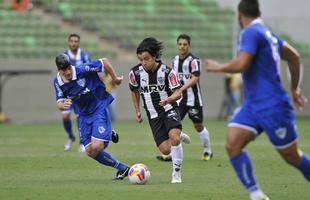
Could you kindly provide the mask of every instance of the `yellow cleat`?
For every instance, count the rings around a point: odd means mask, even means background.
[[[201,160],[206,161],[212,160],[210,159],[213,157],[213,153],[209,154],[208,152],[205,152],[201,158]]]
[[[161,161],[172,161],[172,159],[170,155],[162,155],[164,154],[156,156],[157,159]]]

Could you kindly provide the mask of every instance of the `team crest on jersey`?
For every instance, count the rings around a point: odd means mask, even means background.
[[[103,126],[99,126],[98,128],[98,132],[101,134],[105,132],[105,128]]]
[[[164,82],[165,78],[163,77],[158,77],[157,79],[160,84],[164,84]]]
[[[78,79],[77,82],[78,85],[82,87],[84,87],[86,82],[85,78],[81,78],[83,79]]]
[[[276,134],[278,138],[283,139],[286,137],[287,133],[287,129],[285,127],[281,127],[279,128],[275,131],[275,135]]]
[[[87,71],[91,70],[90,69],[90,68],[87,64],[85,67],[86,72]]]

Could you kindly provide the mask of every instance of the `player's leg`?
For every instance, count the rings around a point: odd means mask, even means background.
[[[271,111],[266,114],[264,112],[264,120],[261,121],[265,122],[264,124],[264,129],[273,145],[274,145],[284,160],[291,165],[297,168],[304,176],[310,182],[310,157],[306,154],[301,151],[298,147],[297,138],[298,140],[298,131],[296,127],[296,123],[295,118],[294,111],[292,106],[287,106],[290,104],[283,103],[285,104],[280,104],[276,110]]]
[[[231,164],[235,171],[237,176],[249,193],[251,200],[262,199],[268,199],[268,197],[263,193],[258,184],[255,177],[251,160],[247,152],[243,151],[243,150],[248,143],[255,138],[255,134],[251,131],[243,128],[235,127],[229,127],[228,130],[226,142],[226,150],[229,156]]]
[[[230,122],[228,126],[228,131],[226,141],[226,149],[230,159],[231,164],[233,167],[239,179],[245,188],[249,193],[251,200],[259,200],[268,199],[261,189],[255,177],[251,160],[247,152],[243,150],[249,142],[255,138],[258,134],[262,132],[262,128],[259,123],[255,113],[254,115],[251,110],[246,106],[245,106],[237,112],[233,117]]]
[[[298,147],[297,142],[288,147],[283,149],[278,149],[278,151],[284,160],[289,164],[293,166],[299,170],[308,181],[310,181],[310,156],[301,151]]]
[[[75,140],[75,137],[72,130],[71,112],[71,109],[67,109],[69,110],[63,110],[62,113],[62,118],[63,126],[65,130],[68,137],[68,141],[65,143],[64,148],[65,151],[69,151],[71,148],[72,144]]]
[[[187,113],[187,111],[188,107],[184,104],[180,104],[178,109],[179,111],[181,121],[185,116]],[[180,138],[181,142],[186,143],[184,144],[189,144],[191,140],[189,136],[185,132],[181,132]],[[156,156],[157,159],[161,161],[172,161],[171,155],[169,154],[165,154],[161,153],[163,154]]]
[[[203,155],[201,158],[201,160],[203,160],[207,161],[211,159],[213,154],[212,155],[211,144],[210,135],[208,130],[207,129],[203,124],[203,107],[199,106],[197,107],[191,107],[188,109],[188,113],[189,117],[192,121],[197,132],[200,138],[203,149]]]
[[[112,131],[111,122],[107,114],[106,110],[102,110],[92,116],[92,119],[88,119],[88,121],[91,120],[92,122],[90,126],[87,124],[82,122],[82,118],[80,125],[84,124],[84,127],[81,126],[81,138],[84,145],[87,144],[86,151],[87,155],[91,157],[100,163],[104,165],[112,167],[118,170],[115,179],[121,180],[127,176],[128,174],[129,167],[125,164],[119,161],[113,157],[107,152],[105,150],[112,138]],[[86,139],[82,136],[85,135]]]

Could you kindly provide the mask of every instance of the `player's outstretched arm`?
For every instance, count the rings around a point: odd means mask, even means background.
[[[249,66],[252,61],[253,57],[253,55],[247,52],[239,52],[237,56],[229,62],[227,63],[222,64],[215,60],[209,59],[206,60],[206,71],[209,72],[216,72],[233,73],[237,73],[245,71]]]
[[[123,79],[123,76],[118,76],[115,71],[112,65],[108,59],[104,58],[102,59],[101,59],[104,65],[104,67],[106,71],[111,77],[114,84],[119,85],[120,85]]]

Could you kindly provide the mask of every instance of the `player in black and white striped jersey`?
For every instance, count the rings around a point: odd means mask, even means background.
[[[180,89],[182,92],[182,99],[179,100],[179,108],[181,119],[182,121],[187,113],[189,117],[192,121],[197,132],[198,132],[201,142],[203,146],[203,153],[202,160],[210,160],[212,156],[211,144],[210,139],[209,133],[203,123],[203,102],[199,83],[200,71],[200,59],[192,54],[190,50],[191,39],[189,35],[185,34],[180,34],[177,39],[177,46],[179,53],[174,58],[172,62],[173,69],[177,72],[178,79],[182,85]]]
[[[181,121],[176,101],[181,97],[180,84],[175,73],[172,69],[161,62],[160,59],[162,48],[162,43],[153,38],[145,38],[139,45],[136,52],[140,63],[132,68],[129,74],[129,86],[132,92],[132,99],[136,114],[136,119],[139,123],[143,121],[140,109],[140,95],[141,95],[155,142],[161,153],[169,155],[171,151],[172,162],[173,166],[172,179],[171,183],[181,183],[181,170],[183,159],[183,150],[180,137],[182,128]]]

